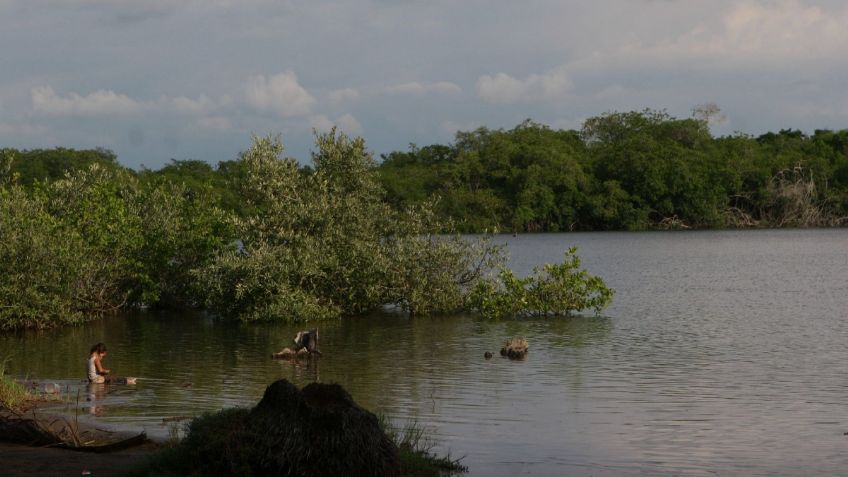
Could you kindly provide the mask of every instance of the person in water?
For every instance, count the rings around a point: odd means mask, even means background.
[[[136,378],[119,378],[110,375],[110,370],[103,367],[102,361],[107,353],[107,349],[104,343],[96,343],[91,349],[87,365],[87,373],[89,382],[97,384],[104,383],[114,383],[135,384]]]

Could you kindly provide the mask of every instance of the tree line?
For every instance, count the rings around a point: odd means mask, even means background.
[[[756,137],[740,134],[714,138],[705,119],[677,119],[662,111],[612,112],[586,120],[580,130],[559,130],[528,120],[509,130],[480,128],[470,132],[458,132],[453,143],[418,146],[384,155],[377,172],[387,192],[386,200],[396,208],[437,198],[436,211],[441,217],[453,219],[464,232],[502,231],[643,230],[647,229],[840,226],[848,222],[848,131],[817,130],[811,135],[789,129]]]

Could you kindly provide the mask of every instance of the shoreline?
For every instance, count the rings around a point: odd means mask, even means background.
[[[90,472],[92,476],[118,476],[123,474],[132,466],[137,464],[150,454],[160,449],[161,445],[151,442],[133,448],[107,453],[99,453],[83,452],[59,448],[39,447],[0,442],[0,462],[3,462],[3,475],[11,477],[21,476],[34,477],[52,477],[58,475],[81,475],[86,470]]]

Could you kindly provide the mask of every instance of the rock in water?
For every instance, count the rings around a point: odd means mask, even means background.
[[[394,476],[400,474],[400,462],[397,448],[379,426],[376,416],[356,404],[348,393],[338,384],[311,383],[301,390],[286,380],[278,380],[267,388],[262,399],[246,418],[247,443],[253,448],[255,461],[251,463],[257,475],[301,475],[324,476],[348,475],[357,476]]]
[[[528,342],[523,338],[513,338],[506,341],[500,352],[501,356],[505,356],[511,359],[521,359],[525,358],[529,348]]]

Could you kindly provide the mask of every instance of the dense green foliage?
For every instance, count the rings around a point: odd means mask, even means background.
[[[495,250],[483,243],[432,235],[446,226],[433,220],[433,214],[426,205],[395,211],[384,202],[381,189],[374,175],[374,164],[361,139],[351,139],[334,131],[317,137],[317,152],[313,155],[314,171],[302,172],[294,159],[281,158],[282,145],[275,137],[258,138],[242,158],[245,175],[234,183],[245,201],[246,214],[235,221],[241,248],[221,253],[207,266],[198,270],[196,276],[206,294],[206,305],[215,312],[247,321],[277,319],[300,321],[311,318],[358,314],[390,303],[417,314],[457,310],[463,307],[466,293],[482,275]]]
[[[174,161],[159,171],[134,171],[97,162],[69,166],[58,179],[48,174],[24,185],[19,170],[40,170],[16,165],[21,156],[36,162],[52,154],[32,155],[4,149],[0,167],[0,329],[41,328],[63,323],[76,323],[112,310],[130,307],[202,307],[218,315],[246,321],[267,320],[301,321],[360,314],[389,305],[414,314],[430,314],[470,309],[472,295],[479,300],[487,290],[499,295],[490,272],[504,262],[500,250],[485,238],[471,239],[457,236],[449,219],[440,219],[432,201],[391,206],[376,175],[377,166],[363,141],[334,132],[318,135],[312,168],[301,168],[295,160],[282,157],[283,145],[274,137],[255,138],[253,145],[235,161],[222,164],[216,169],[197,161]],[[554,286],[573,286],[565,281]]]
[[[497,317],[569,315],[576,311],[591,309],[598,313],[610,304],[614,292],[605,283],[600,277],[591,275],[584,269],[580,269],[581,263],[576,248],[572,246],[565,254],[564,261],[559,264],[547,264],[540,269],[535,267],[533,276],[519,278],[508,268],[502,267],[496,280],[482,281],[471,295],[471,307],[486,317]]]
[[[74,323],[99,314],[127,306],[191,306],[197,303],[189,272],[212,258],[213,251],[230,246],[234,239],[224,213],[202,194],[189,193],[184,186],[160,180],[140,180],[131,172],[118,168],[105,168],[95,162],[82,169],[68,170],[60,180],[37,182],[28,189],[16,183],[17,175],[5,173],[0,194],[0,329],[41,328],[61,323]]]
[[[672,228],[842,226],[848,217],[848,129],[837,132],[820,130],[809,136],[790,129],[755,137],[741,135],[713,138],[704,119],[676,119],[663,112],[647,110],[640,112],[610,113],[588,119],[580,131],[555,130],[529,120],[510,130],[479,129],[471,132],[459,132],[453,145],[433,145],[385,155],[378,171],[387,193],[387,201],[398,208],[439,197],[437,214],[454,219],[461,230],[472,232],[499,230],[524,231],[605,230]]]
[[[0,158],[7,157],[15,159],[7,164],[9,170],[5,173],[15,175],[18,183],[25,185],[31,185],[38,181],[61,179],[68,171],[86,169],[94,163],[105,169],[124,169],[118,163],[116,155],[111,151],[103,149],[85,150],[78,150],[66,148],[22,150],[8,149],[0,149]]]
[[[158,171],[133,171],[120,166],[111,151],[59,149],[22,151],[0,148],[0,330],[77,322],[122,307],[204,307],[217,314],[244,320],[299,320],[360,314],[389,304],[419,315],[475,308],[488,315],[547,314],[602,307],[609,301],[604,284],[585,274],[571,282],[574,256],[540,276],[521,279],[504,270],[496,279],[488,273],[503,263],[499,251],[485,241],[463,240],[455,232],[598,230],[666,228],[838,226],[848,221],[848,131],[815,131],[811,136],[790,129],[755,137],[740,135],[712,137],[706,118],[676,119],[663,112],[610,113],[587,119],[580,131],[555,130],[528,120],[512,129],[458,132],[454,143],[392,152],[378,165],[361,141],[333,132],[319,136],[311,167],[282,156],[282,145],[274,137],[260,138],[237,159],[212,166],[197,160],[173,161]]]

